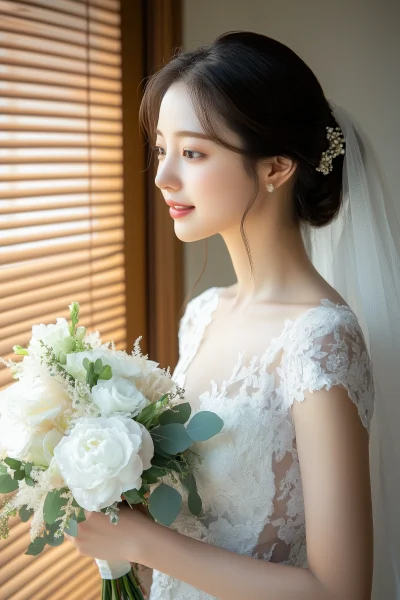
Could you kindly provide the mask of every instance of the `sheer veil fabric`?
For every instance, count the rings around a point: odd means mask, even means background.
[[[369,141],[348,111],[331,103],[333,114],[344,135],[346,146],[343,174],[343,205],[339,215],[334,222],[323,228],[304,226],[302,232],[308,254],[314,265],[324,278],[340,293],[356,314],[364,333],[372,361],[375,390],[375,411],[376,423],[375,436],[371,435],[371,473],[374,510],[374,524],[380,527],[379,533],[387,549],[395,590],[394,600],[400,600],[400,397],[399,384],[400,362],[400,225],[383,175]]]

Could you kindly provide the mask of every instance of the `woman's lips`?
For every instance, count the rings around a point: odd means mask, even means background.
[[[183,217],[187,215],[195,209],[195,207],[190,207],[177,209],[173,207],[170,207],[169,212],[171,217],[175,219]]]

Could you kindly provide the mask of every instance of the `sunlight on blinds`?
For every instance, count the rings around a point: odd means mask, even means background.
[[[122,110],[119,0],[0,0],[0,356],[15,359],[11,348],[16,344],[26,346],[31,336],[31,325],[35,323],[52,323],[60,316],[68,317],[70,301],[77,300],[81,305],[81,322],[90,330],[99,329],[105,341],[113,338],[118,348],[126,347],[123,187],[122,152]],[[29,524],[14,518],[9,539],[0,541],[0,600],[50,600],[99,599],[100,579],[92,559],[81,556],[66,542],[35,557],[24,555],[29,543]],[[0,364],[0,390],[12,381],[4,366]]]

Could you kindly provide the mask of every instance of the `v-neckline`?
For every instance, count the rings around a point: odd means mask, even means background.
[[[355,314],[347,304],[336,303],[323,297],[318,304],[305,310],[293,319],[285,319],[281,333],[277,336],[273,337],[268,345],[260,356],[253,357],[250,362],[256,358],[257,369],[261,366],[265,360],[266,356],[274,351],[274,348],[278,348],[287,332],[310,313],[324,307],[334,308],[338,310],[350,311],[357,318]],[[189,361],[185,366],[185,368],[179,375],[183,380],[181,387],[185,388],[186,376],[187,371],[197,354],[201,346],[207,329],[211,324],[215,313],[220,303],[221,292],[225,287],[214,286],[206,291],[211,294],[206,307],[207,315],[205,324],[198,333],[195,342],[195,349]],[[220,386],[212,379],[209,381],[208,385],[199,396],[200,399],[205,393],[210,391],[210,387],[214,383],[219,391],[224,388],[231,380],[239,361],[243,358],[245,351],[238,351],[236,363],[233,366],[229,378],[224,380]],[[199,407],[192,412],[194,413],[201,409],[202,401],[200,400]]]

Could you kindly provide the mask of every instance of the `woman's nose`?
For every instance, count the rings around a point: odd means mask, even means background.
[[[157,172],[155,179],[155,185],[160,189],[170,188],[176,190],[180,189],[181,185],[181,181],[172,164],[167,162],[165,159],[162,164],[159,164]]]

